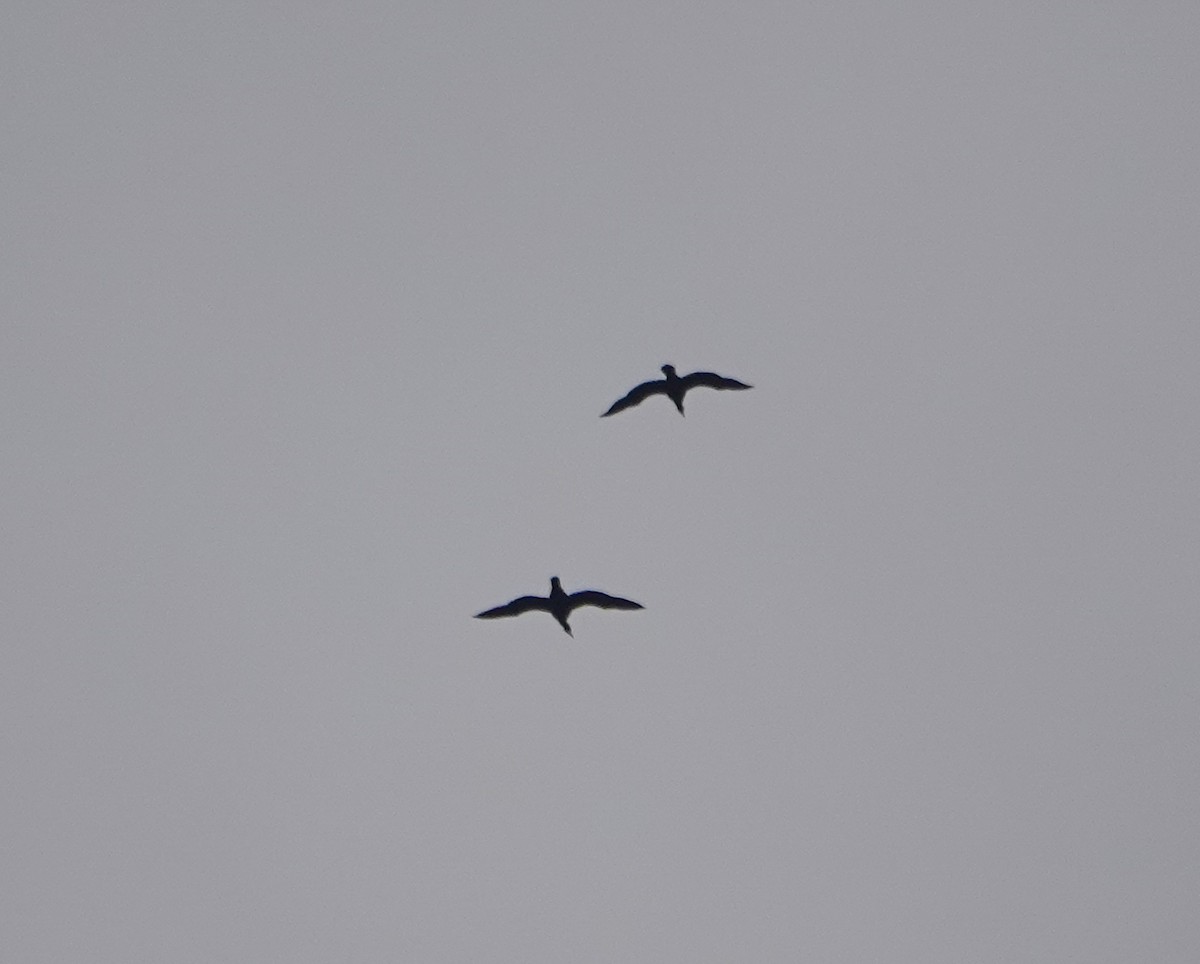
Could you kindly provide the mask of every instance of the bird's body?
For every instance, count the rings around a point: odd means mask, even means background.
[[[679,376],[672,365],[667,364],[660,367],[665,377],[640,384],[614,403],[601,417],[606,417],[638,404],[648,397],[655,394],[663,394],[670,398],[681,415],[684,415],[683,400],[688,390],[697,387],[707,387],[723,390],[741,390],[753,387],[738,380],[703,371],[693,372],[685,376]]]
[[[562,589],[559,577],[555,576],[551,578],[551,590],[548,597],[522,596],[507,603],[477,614],[475,618],[487,619],[514,616],[530,611],[544,611],[552,614],[567,634],[574,636],[567,620],[574,608],[588,605],[608,609],[636,610],[645,608],[640,604],[620,597],[615,597],[596,590],[582,590],[568,594]]]

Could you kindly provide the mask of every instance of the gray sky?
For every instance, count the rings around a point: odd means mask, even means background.
[[[1200,946],[1198,547],[1200,8],[1193,3],[98,4],[10,2],[0,36],[3,119],[0,387],[3,598],[0,607],[0,927],[9,959],[24,962],[914,962],[1193,962]],[[551,575],[643,601],[645,612],[577,612],[572,641],[545,614],[485,623],[470,615],[524,593],[544,593]],[[692,394],[685,420],[661,398],[607,420],[598,413],[665,362],[741,377],[754,392]]]

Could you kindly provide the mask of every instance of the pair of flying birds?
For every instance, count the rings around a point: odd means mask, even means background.
[[[584,606],[593,606],[604,609],[635,610],[645,608],[637,602],[590,589],[567,593],[562,589],[559,577],[552,576],[550,596],[524,596],[477,614],[476,618],[487,619],[519,615],[531,611],[545,611],[552,615],[568,635],[573,635],[567,619],[574,609]],[[600,417],[607,417],[639,404],[651,395],[662,394],[670,398],[681,415],[684,414],[683,401],[686,394],[691,388],[706,387],[723,390],[741,390],[753,387],[737,380],[702,371],[679,376],[672,365],[666,364],[661,369],[665,377],[641,383],[612,404]]]

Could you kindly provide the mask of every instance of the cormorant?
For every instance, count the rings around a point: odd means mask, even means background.
[[[559,623],[567,634],[574,636],[567,620],[574,608],[588,605],[606,609],[638,610],[644,608],[641,604],[595,590],[582,590],[569,594],[562,589],[559,577],[555,576],[551,578],[551,591],[548,597],[522,596],[507,603],[476,614],[475,618],[485,619],[514,616],[533,610],[549,612]]]
[[[666,378],[645,382],[635,387],[623,397],[615,402],[601,417],[606,417],[638,404],[648,397],[655,394],[666,394],[672,401],[682,416],[684,413],[683,402],[686,392],[692,388],[701,386],[724,390],[735,390],[748,389],[752,387],[738,380],[721,376],[711,372],[697,371],[681,377],[677,375],[674,367],[668,363],[660,368]]]

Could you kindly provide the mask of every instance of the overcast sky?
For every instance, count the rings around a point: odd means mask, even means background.
[[[177,962],[777,962],[1191,964],[1200,952],[1200,381],[1200,7],[1193,2],[613,3],[97,3],[14,0],[1,17],[0,464],[0,924],[6,959],[25,964]],[[549,576],[642,601],[644,612],[577,611],[572,640],[544,613],[485,623],[471,614],[548,586]],[[742,378],[754,391],[692,393],[685,419],[662,397],[603,421],[600,412],[665,362]]]

